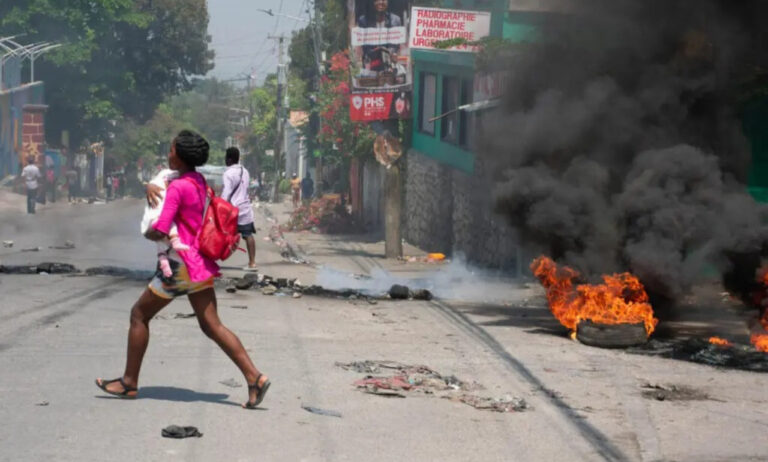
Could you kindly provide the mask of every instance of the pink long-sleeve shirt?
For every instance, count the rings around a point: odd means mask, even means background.
[[[177,224],[180,240],[191,248],[178,253],[185,264],[191,281],[196,282],[203,281],[220,275],[218,265],[212,260],[200,254],[197,236],[202,225],[206,197],[204,193],[206,185],[205,180],[199,172],[187,172],[170,183],[166,191],[164,205],[159,218],[153,228],[167,235],[173,223]]]

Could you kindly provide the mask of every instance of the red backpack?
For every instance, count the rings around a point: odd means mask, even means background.
[[[239,212],[238,208],[222,198],[215,196],[213,189],[206,184],[205,188],[191,178],[186,177],[206,194],[209,201],[204,213],[202,228],[197,235],[199,251],[204,256],[213,260],[225,260],[230,257],[237,247],[241,237],[237,230],[237,224]]]

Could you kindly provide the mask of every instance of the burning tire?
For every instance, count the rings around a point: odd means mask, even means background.
[[[644,324],[640,323],[634,324],[600,324],[587,320],[583,320],[577,325],[576,337],[578,341],[586,345],[604,348],[626,348],[641,345],[647,342],[648,336]]]

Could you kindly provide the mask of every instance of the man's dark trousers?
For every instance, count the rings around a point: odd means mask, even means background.
[[[27,190],[27,210],[28,214],[35,214],[35,208],[37,192],[37,188],[33,189],[29,188]]]

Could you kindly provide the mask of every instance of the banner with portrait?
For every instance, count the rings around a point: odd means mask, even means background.
[[[411,0],[348,0],[348,18],[350,34],[350,76],[351,80],[350,111],[352,120],[362,121],[409,118],[412,86],[412,77],[408,35],[410,27],[410,18]]]

